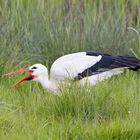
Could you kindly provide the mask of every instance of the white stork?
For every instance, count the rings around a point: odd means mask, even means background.
[[[53,63],[51,68],[50,71],[50,79],[48,74],[48,70],[44,65],[40,64],[35,64],[32,66],[18,70],[14,72],[11,72],[3,75],[10,75],[19,73],[24,72],[30,72],[30,75],[22,79],[15,84],[16,85],[17,85],[27,80],[31,80],[40,82],[42,86],[50,91],[56,92],[59,88],[59,84],[67,79],[75,80],[76,81],[78,80],[80,84],[84,84],[85,82],[89,82],[89,84],[94,85],[99,81],[109,78],[114,75],[118,75],[124,71],[124,69],[128,69],[136,71],[140,68],[140,60],[135,57],[131,56],[114,56],[107,54],[91,52],[77,52],[79,53],[74,53],[66,55],[63,56],[59,58]]]

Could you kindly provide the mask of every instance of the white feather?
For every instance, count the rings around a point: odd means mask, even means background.
[[[94,75],[87,77],[84,78],[79,81],[81,85],[84,85],[86,83],[90,83],[88,84],[94,85],[99,82],[109,78],[115,75],[118,75],[124,72],[124,69],[128,68],[126,67],[122,68],[117,68],[107,71],[104,72],[99,74]]]
[[[93,65],[100,61],[102,57],[101,55],[97,56],[94,56],[86,55],[86,52],[78,52],[80,53],[75,53],[63,56],[57,59],[53,64],[50,71],[50,76],[52,81],[58,81],[65,80],[65,78],[69,78],[71,79],[75,77],[80,73],[82,73],[85,69],[89,68]]]

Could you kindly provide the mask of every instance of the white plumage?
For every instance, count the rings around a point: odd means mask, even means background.
[[[68,78],[72,79],[78,75],[78,73],[82,73],[85,69],[87,69],[101,60],[102,56],[101,55],[97,56],[88,56],[87,57],[86,52],[78,52],[80,53],[75,53],[63,56],[59,58],[53,63],[51,68],[50,70],[50,74],[51,80],[56,81],[65,80],[63,79]]]

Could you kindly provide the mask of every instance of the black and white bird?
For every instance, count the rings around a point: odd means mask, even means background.
[[[40,82],[42,86],[50,91],[57,92],[59,88],[59,84],[66,80],[67,79],[71,79],[76,81],[78,80],[80,84],[84,84],[88,82],[90,83],[88,84],[94,85],[98,82],[111,77],[115,75],[121,74],[125,69],[129,69],[135,71],[137,71],[140,67],[140,60],[135,57],[131,56],[113,56],[108,54],[92,52],[77,52],[79,53],[74,53],[66,55],[63,56],[57,59],[52,65],[52,66],[50,70],[50,79],[48,74],[48,70],[44,65],[40,64],[35,64],[32,66],[18,70],[14,72],[11,72],[3,75],[10,75],[19,73],[24,72],[30,72],[30,75],[22,79],[15,84],[17,85],[27,80],[32,80]]]

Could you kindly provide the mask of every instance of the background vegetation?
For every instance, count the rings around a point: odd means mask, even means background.
[[[140,56],[139,44],[140,40],[139,32],[140,28],[140,16],[139,11],[140,4],[139,0],[101,0],[103,1],[95,0],[37,0],[0,0],[0,72],[3,73],[28,65],[39,63],[45,64],[49,68],[55,59],[60,56],[68,53],[80,51],[95,51],[116,54],[134,54]],[[22,140],[65,139],[83,140],[90,139],[123,139],[140,139],[140,121],[139,117],[140,113],[140,93],[139,89],[140,79],[139,72],[135,73],[135,72],[126,71],[123,75],[109,79],[87,90],[86,84],[82,89],[78,89],[74,83],[69,89],[63,88],[62,90],[63,96],[55,96],[44,91],[40,85],[33,83],[25,83],[17,88],[12,87],[13,83],[23,76],[3,77],[0,78],[0,139],[5,140],[9,139],[12,140]]]

